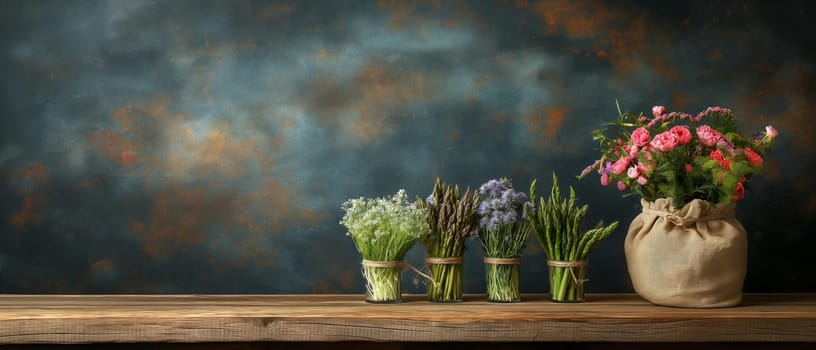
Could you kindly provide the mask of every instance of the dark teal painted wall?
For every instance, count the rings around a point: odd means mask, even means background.
[[[816,291],[816,270],[812,258],[816,204],[814,121],[814,7],[810,2],[490,1],[2,1],[0,6],[0,293],[262,293],[363,292],[357,252],[339,224],[341,202],[350,197],[386,195],[404,187],[411,195],[427,196],[437,175],[451,183],[474,187],[493,177],[508,176],[522,189],[536,176],[547,189],[554,170],[592,207],[589,221],[630,221],[639,211],[637,199],[600,186],[594,178],[578,182],[571,178],[595,159],[590,131],[615,117],[615,98],[630,110],[647,111],[656,103],[693,114],[711,105],[732,107],[746,133],[773,124],[782,132],[764,175],[754,180],[737,213],[749,232],[750,260],[746,291]],[[592,255],[588,291],[631,292],[623,256],[623,228]],[[522,292],[547,292],[545,258],[533,240],[523,262]],[[468,242],[466,293],[484,291],[478,243]],[[408,261],[419,265],[424,253],[419,245],[409,252]],[[412,276],[405,275],[406,291],[424,291],[411,285]]]

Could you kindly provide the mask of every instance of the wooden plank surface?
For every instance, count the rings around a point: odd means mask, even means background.
[[[341,341],[550,341],[641,342],[779,341],[816,342],[816,294],[747,295],[740,307],[721,309],[689,309],[654,306],[633,295],[623,294],[593,294],[584,303],[564,304],[550,302],[547,295],[524,295],[522,303],[504,304],[486,302],[483,296],[469,295],[462,304],[429,303],[420,295],[406,296],[401,304],[372,304],[364,302],[362,295],[0,295],[0,344],[43,343],[160,342]]]

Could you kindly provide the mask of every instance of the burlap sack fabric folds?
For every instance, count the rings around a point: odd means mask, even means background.
[[[625,252],[628,270],[635,290],[641,297],[655,304],[675,307],[706,308],[728,307],[738,305],[742,299],[742,289],[747,267],[747,236],[744,228],[735,218],[735,203],[714,205],[702,200],[693,200],[676,211],[672,206],[672,199],[666,198],[651,202],[640,200],[644,210],[631,222],[625,242]]]

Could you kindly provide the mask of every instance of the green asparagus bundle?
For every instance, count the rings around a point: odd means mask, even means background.
[[[452,188],[437,178],[434,186],[433,193],[425,200],[418,199],[418,207],[429,210],[428,222],[430,226],[430,233],[422,238],[422,242],[427,251],[429,268],[431,273],[431,280],[428,285],[428,299],[434,301],[461,301],[462,295],[462,258],[465,238],[477,230],[479,218],[477,212],[479,204],[479,194],[475,191],[466,190],[462,195],[458,186]]]
[[[535,211],[526,209],[532,230],[536,235],[541,246],[549,259],[552,299],[556,301],[583,301],[583,287],[587,257],[591,251],[595,249],[601,241],[610,235],[619,226],[617,221],[605,226],[602,220],[595,227],[583,233],[580,231],[589,206],[576,207],[576,193],[571,185],[569,199],[562,198],[557,176],[553,172],[553,184],[550,197],[546,202],[542,196]],[[530,186],[530,196],[533,200],[536,195],[536,180]]]

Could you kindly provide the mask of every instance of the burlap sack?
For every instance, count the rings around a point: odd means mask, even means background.
[[[643,212],[634,219],[629,228],[625,243],[625,252],[628,270],[635,291],[643,298],[655,304],[678,307],[703,308],[729,307],[739,304],[742,299],[742,289],[747,267],[747,238],[745,230],[735,217],[735,204],[713,205],[706,201],[696,199],[672,213],[671,199],[659,199],[653,202],[642,200]]]

